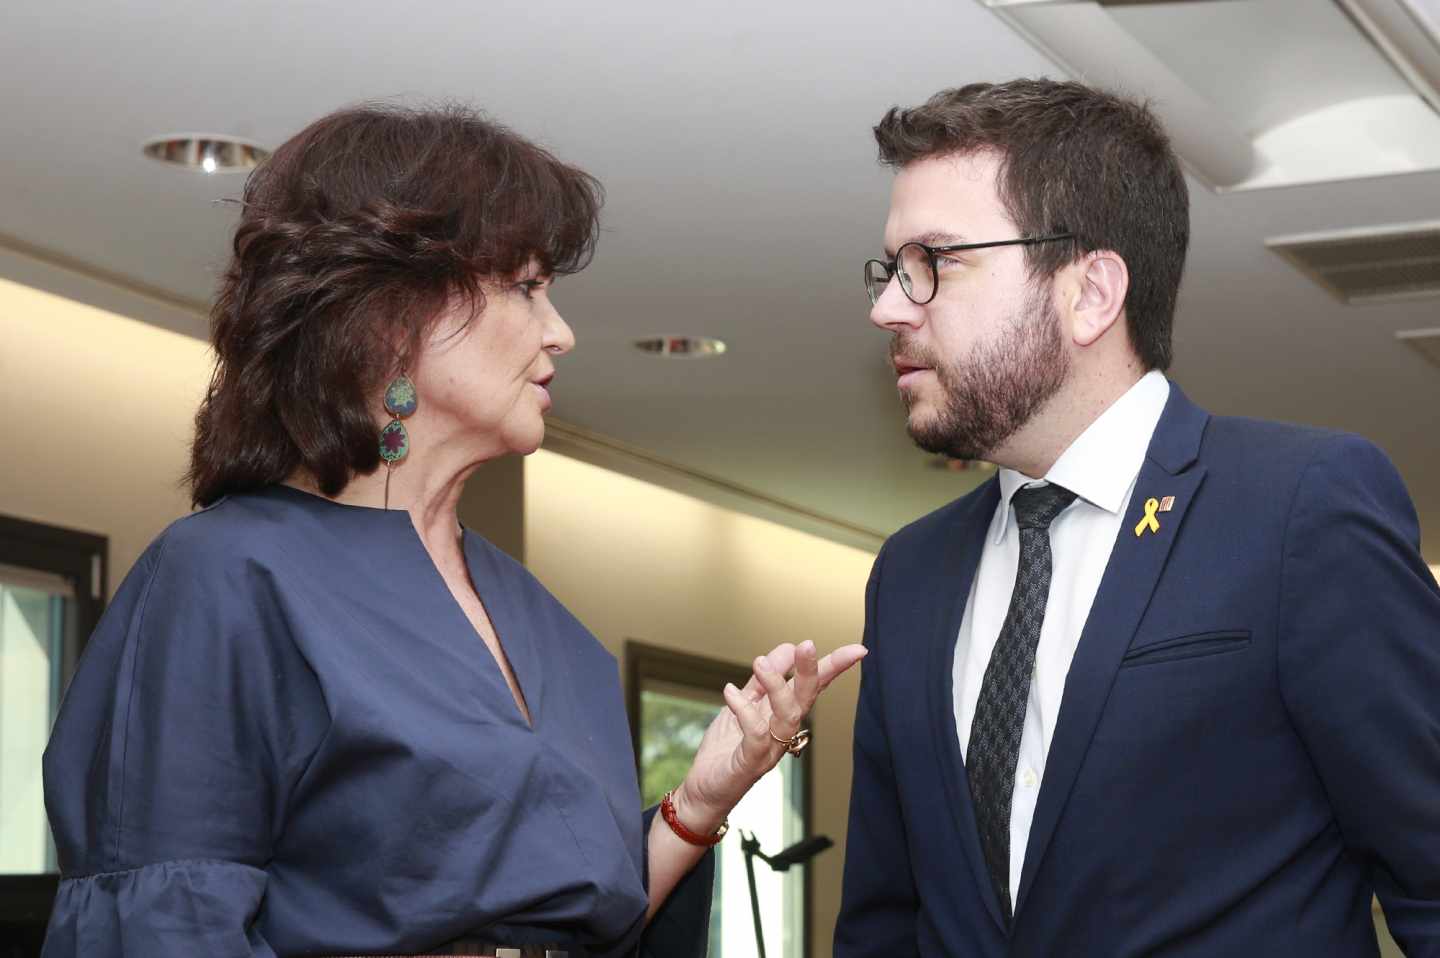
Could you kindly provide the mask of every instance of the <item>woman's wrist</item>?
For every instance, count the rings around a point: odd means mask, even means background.
[[[712,835],[724,825],[733,806],[721,807],[696,795],[694,790],[688,782],[683,782],[670,795],[677,819],[691,831],[701,835]]]

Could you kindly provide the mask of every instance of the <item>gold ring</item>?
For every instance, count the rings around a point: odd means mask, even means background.
[[[784,746],[787,753],[797,756],[809,745],[811,731],[807,729],[801,729],[794,735],[788,738],[781,738],[775,735],[772,729],[766,728],[770,736],[777,744]]]

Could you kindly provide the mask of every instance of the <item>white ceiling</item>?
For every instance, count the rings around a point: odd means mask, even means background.
[[[914,104],[946,85],[1048,73],[1055,68],[974,0],[861,2],[581,2],[437,0],[411,5],[352,0],[180,3],[173,0],[4,0],[0,16],[0,235],[180,299],[206,300],[224,258],[232,210],[212,201],[239,193],[239,180],[178,173],[142,157],[138,145],[152,135],[180,131],[226,132],[272,146],[335,106],[374,97],[467,99],[598,175],[608,189],[604,236],[593,268],[560,284],[556,298],[580,339],[557,379],[557,416],[689,468],[884,533],[962,492],[974,479],[931,469],[906,437],[881,334],[868,325],[859,264],[878,250],[890,175],[877,165],[869,128],[890,104]],[[1265,236],[1440,218],[1440,173],[1217,196],[1192,182],[1193,246],[1178,318],[1174,379],[1210,410],[1352,429],[1377,441],[1399,464],[1429,530],[1428,558],[1440,560],[1440,371],[1394,340],[1396,330],[1438,325],[1440,300],[1344,308],[1263,248]],[[655,331],[719,335],[731,348],[720,362],[662,362],[632,352],[629,340]],[[202,319],[158,308],[152,318],[203,336]]]

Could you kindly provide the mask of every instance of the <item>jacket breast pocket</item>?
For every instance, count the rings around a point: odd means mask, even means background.
[[[1130,648],[1122,659],[1121,668],[1129,668],[1239,652],[1247,648],[1252,640],[1250,630],[1231,630],[1207,632],[1169,638]]]

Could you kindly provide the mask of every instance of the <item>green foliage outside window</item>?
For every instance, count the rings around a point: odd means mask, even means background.
[[[689,768],[706,729],[720,708],[702,701],[647,690],[642,694],[641,715],[641,778],[642,804],[647,807],[658,804],[666,792],[680,784]]]

